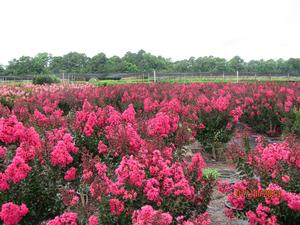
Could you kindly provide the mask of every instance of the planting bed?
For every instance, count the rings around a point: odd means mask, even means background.
[[[167,225],[171,224],[186,225],[230,224],[297,224],[300,219],[300,151],[296,139],[300,131],[300,83],[281,83],[223,84],[208,83],[204,84],[133,84],[99,87],[84,84],[76,85],[43,85],[0,86],[0,221],[4,224],[45,224],[49,225],[86,224],[93,225],[102,224]],[[239,196],[240,191],[248,191],[252,193],[256,190],[280,193],[280,195],[257,196],[249,195]]]

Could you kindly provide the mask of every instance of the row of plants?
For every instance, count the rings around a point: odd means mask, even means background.
[[[257,144],[254,150],[249,149],[248,139],[249,135],[246,131],[241,137],[242,141],[233,142],[228,146],[227,157],[233,161],[243,178],[235,183],[218,182],[218,190],[228,195],[228,207],[224,213],[230,218],[236,217],[248,220],[251,225],[260,224],[270,224],[274,225],[281,224],[299,224],[300,214],[300,148],[296,143],[295,137],[291,136],[281,142],[268,144],[265,138],[260,135],[257,139]]]

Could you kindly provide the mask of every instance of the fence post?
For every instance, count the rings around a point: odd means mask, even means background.
[[[223,71],[223,83],[225,80],[225,75]]]
[[[154,82],[156,82],[156,71],[154,69],[153,73],[154,77]]]
[[[238,84],[239,80],[239,71],[237,71],[236,74],[236,81]]]

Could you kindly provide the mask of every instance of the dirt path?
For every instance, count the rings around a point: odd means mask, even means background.
[[[217,188],[215,187],[213,192],[212,199],[208,207],[208,211],[211,217],[212,223],[212,225],[248,225],[250,224],[246,221],[237,219],[230,219],[224,215],[223,210],[224,212],[225,205],[225,201],[227,198],[227,196],[217,191]],[[233,165],[230,165],[223,162],[217,162],[215,163],[207,163],[207,167],[216,168],[218,168],[220,175],[219,181],[235,182],[239,178]]]

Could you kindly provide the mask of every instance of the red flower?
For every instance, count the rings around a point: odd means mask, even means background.
[[[287,175],[283,175],[285,176],[281,176],[283,177],[281,178],[284,183],[288,183],[290,181],[290,177]]]
[[[66,171],[64,178],[66,181],[72,181],[76,179],[76,173],[77,169],[75,167],[71,167],[68,171]]]
[[[163,213],[159,211],[154,210],[151,206],[147,205],[145,205],[139,210],[134,211],[132,218],[133,225],[144,225],[148,224],[155,225],[170,225],[172,222],[172,216],[168,213]]]
[[[199,129],[205,129],[207,127],[202,123],[201,123],[198,125]]]
[[[99,223],[98,221],[98,217],[94,215],[90,216],[88,221],[89,223],[89,225],[98,225]]]
[[[4,158],[6,154],[6,150],[7,151],[5,147],[0,146],[0,158]]]
[[[11,202],[3,204],[0,213],[0,217],[4,224],[9,225],[13,225],[19,223],[21,220],[28,212],[29,211],[25,204],[23,204],[20,206],[17,205]]]
[[[51,220],[45,225],[77,225],[77,221],[78,217],[77,213],[70,212],[66,212],[61,215],[56,217],[52,220]]]
[[[117,199],[112,199],[109,201],[111,213],[114,215],[119,215],[123,212],[124,208],[124,202],[120,201]]]
[[[99,154],[103,154],[107,152],[108,151],[108,147],[101,141],[99,141],[97,149],[99,153]]]

